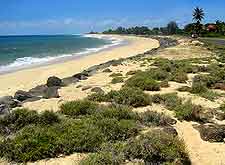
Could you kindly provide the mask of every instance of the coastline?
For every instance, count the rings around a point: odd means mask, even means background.
[[[82,57],[69,59],[64,60],[52,63],[48,65],[36,66],[31,68],[25,69],[10,73],[5,73],[7,74],[0,75],[1,86],[0,87],[0,96],[12,95],[18,90],[27,90],[38,85],[45,83],[48,77],[52,76],[56,76],[62,78],[70,76],[86,69],[89,67],[115,59],[130,57],[144,52],[149,50],[155,48],[159,47],[159,42],[156,40],[148,38],[137,37],[135,36],[131,36],[107,35],[107,36],[116,38],[127,42],[127,44],[117,45],[100,51],[95,53],[91,53]]]

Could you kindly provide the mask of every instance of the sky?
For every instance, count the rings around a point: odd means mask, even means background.
[[[186,24],[192,22],[192,12],[194,7],[198,6],[204,9],[206,15],[205,22],[213,22],[217,20],[221,20],[225,21],[225,0],[0,0],[0,35],[14,35],[49,34],[74,34],[83,33],[91,31],[101,31],[110,28],[114,28],[119,26],[123,26],[127,27],[132,26],[138,26],[143,25],[151,28],[154,27],[165,26],[170,21],[176,21],[181,28]]]

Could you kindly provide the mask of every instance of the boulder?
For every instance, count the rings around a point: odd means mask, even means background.
[[[225,90],[225,83],[216,83],[214,86],[215,89]]]
[[[49,77],[47,81],[47,85],[48,87],[61,86],[62,84],[62,80],[60,78],[53,76],[51,77]]]
[[[101,72],[107,73],[111,73],[112,71],[112,70],[108,68],[106,69],[105,69]]]
[[[73,77],[66,77],[68,78],[63,78],[62,80],[62,84],[65,86],[72,84],[74,84],[80,81],[78,80],[80,79]]]
[[[178,135],[178,134],[175,128],[171,126],[166,126],[168,127],[163,127],[163,129],[162,130],[167,133],[173,135],[174,137]]]
[[[99,87],[95,87],[91,89],[91,93],[92,92],[100,94],[104,94],[105,93],[104,90],[103,90]]]
[[[60,97],[58,91],[59,87],[48,87],[45,91],[44,96],[42,96],[46,99],[55,98],[59,98]]]
[[[17,100],[22,102],[33,97],[30,93],[25,91],[19,90],[15,93],[14,98],[17,99]]]
[[[10,108],[5,104],[0,104],[0,115],[1,117],[6,115],[10,113]]]
[[[201,125],[196,128],[199,130],[201,138],[205,141],[214,142],[224,142],[225,134],[225,125],[218,125],[214,124],[211,124],[207,125]]]
[[[79,80],[86,80],[88,78],[88,74],[84,73],[78,73],[74,75],[73,76],[73,77],[78,79]]]
[[[48,87],[47,85],[38,85],[40,86],[36,86],[36,87],[29,90],[28,92],[32,95],[37,97],[42,96],[44,96],[44,94]]]
[[[5,97],[1,97],[0,100],[0,105],[5,105],[10,108],[14,108],[18,106],[19,102],[16,100],[11,96],[3,96]]]

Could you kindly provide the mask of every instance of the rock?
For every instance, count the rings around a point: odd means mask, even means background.
[[[85,86],[82,88],[82,92],[83,91],[87,90],[93,87],[90,86]]]
[[[59,87],[48,87],[45,91],[44,96],[42,96],[46,99],[55,98],[59,98],[60,97],[58,91]]]
[[[78,80],[80,79],[73,77],[66,77],[68,78],[63,78],[62,80],[62,84],[65,86],[72,84],[74,84],[80,81]]]
[[[0,116],[2,117],[10,113],[10,108],[5,104],[0,104]]]
[[[167,133],[173,135],[174,137],[178,135],[178,134],[175,128],[171,126],[166,126],[168,127],[163,127],[163,129],[162,130]]]
[[[44,94],[48,87],[46,86],[48,85],[38,85],[40,86],[36,86],[36,87],[29,90],[28,92],[32,95],[37,97],[42,96],[44,96]]]
[[[105,69],[101,72],[107,73],[111,73],[112,71],[112,70],[108,68],[106,69]]]
[[[216,83],[214,86],[215,89],[225,90],[225,84],[223,83]]]
[[[201,138],[205,141],[214,142],[224,142],[225,134],[225,125],[221,125],[212,124],[208,125],[201,125],[196,128],[199,130]]]
[[[215,117],[217,120],[221,121],[225,120],[225,113],[221,112],[216,112]]]
[[[22,102],[28,99],[33,97],[30,93],[25,91],[19,90],[15,93],[14,98],[17,99],[17,100]]]
[[[84,73],[78,73],[74,75],[73,76],[73,77],[78,79],[79,80],[84,80],[88,79],[88,74]]]
[[[203,110],[203,108],[201,106],[197,105],[193,107],[193,110],[191,116],[192,119],[190,120],[197,121],[205,123],[209,122],[214,116],[213,113],[210,112],[210,109],[208,112]]]
[[[100,94],[104,94],[105,93],[104,90],[103,90],[99,87],[95,87],[91,89],[91,92],[94,92]]]
[[[77,85],[76,88],[81,88],[83,86],[81,85]]]
[[[53,76],[51,77],[49,77],[47,81],[47,85],[48,87],[61,86],[62,84],[62,80],[60,78]]]
[[[10,108],[14,108],[18,106],[19,102],[20,101],[15,100],[12,96],[3,96],[5,97],[1,97],[0,100],[0,105],[5,105]]]

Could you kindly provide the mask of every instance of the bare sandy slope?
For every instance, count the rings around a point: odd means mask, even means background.
[[[145,38],[130,36],[113,36],[123,40],[127,40],[130,44],[107,50],[97,53],[78,59],[62,63],[56,64],[35,68],[23,70],[16,72],[8,74],[0,75],[0,96],[8,95],[12,95],[19,89],[23,90],[27,90],[38,85],[45,83],[49,76],[57,76],[62,78],[66,77],[71,76],[76,73],[88,68],[88,67],[102,63],[114,59],[123,58],[135,55],[144,52],[153,48],[157,48],[159,45],[158,41],[153,39]]]

